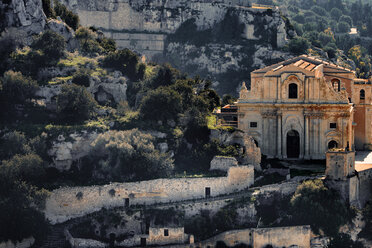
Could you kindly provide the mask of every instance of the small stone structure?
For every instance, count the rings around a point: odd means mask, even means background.
[[[52,224],[59,223],[97,211],[103,208],[123,207],[135,204],[147,204],[166,203],[186,200],[208,198],[243,190],[254,184],[254,170],[253,166],[242,166],[240,167],[230,167],[227,177],[201,178],[184,178],[164,179],[127,183],[117,183],[100,186],[61,188],[53,191],[46,201],[45,214]]]
[[[342,197],[352,205],[359,207],[363,207],[372,195],[371,187],[372,185],[372,169],[368,169],[360,171],[355,171],[355,151],[349,151],[345,149],[340,149],[338,150],[331,150],[326,153],[327,162],[326,163],[327,166],[326,171],[326,179],[325,181],[328,186],[338,191]]]
[[[238,166],[238,162],[234,157],[216,156],[212,159],[212,160],[210,164],[210,170],[218,170],[225,171],[227,172],[231,167]]]

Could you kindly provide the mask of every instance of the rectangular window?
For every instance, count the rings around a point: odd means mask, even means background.
[[[169,236],[169,230],[168,229],[164,229],[164,236]]]
[[[336,129],[337,128],[337,124],[335,123],[330,123],[330,129]]]
[[[257,122],[250,122],[250,128],[257,128]]]

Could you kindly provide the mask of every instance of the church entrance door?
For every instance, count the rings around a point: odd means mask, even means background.
[[[287,158],[299,158],[300,150],[300,139],[298,131],[292,130],[287,133]]]

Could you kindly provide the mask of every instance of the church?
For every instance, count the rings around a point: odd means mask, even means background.
[[[257,145],[261,148],[261,152],[269,158],[290,159],[324,159],[327,151],[334,148],[345,148],[349,150],[362,150],[371,148],[371,109],[371,81],[356,78],[355,72],[320,59],[306,55],[302,55],[252,72],[250,89],[243,83],[238,100],[235,104],[237,108],[237,127],[253,137]]]

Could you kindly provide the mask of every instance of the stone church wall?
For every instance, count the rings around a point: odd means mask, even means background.
[[[138,204],[143,205],[162,203],[166,203],[186,200],[207,198],[206,194],[209,187],[209,192],[211,197],[227,194],[246,189],[254,183],[254,170],[253,166],[230,167],[227,177],[205,178],[188,178],[160,179],[129,183],[116,183],[100,186],[65,188],[58,189],[52,192],[46,203],[45,216],[53,223],[59,223],[97,211],[103,208],[111,208]]]

